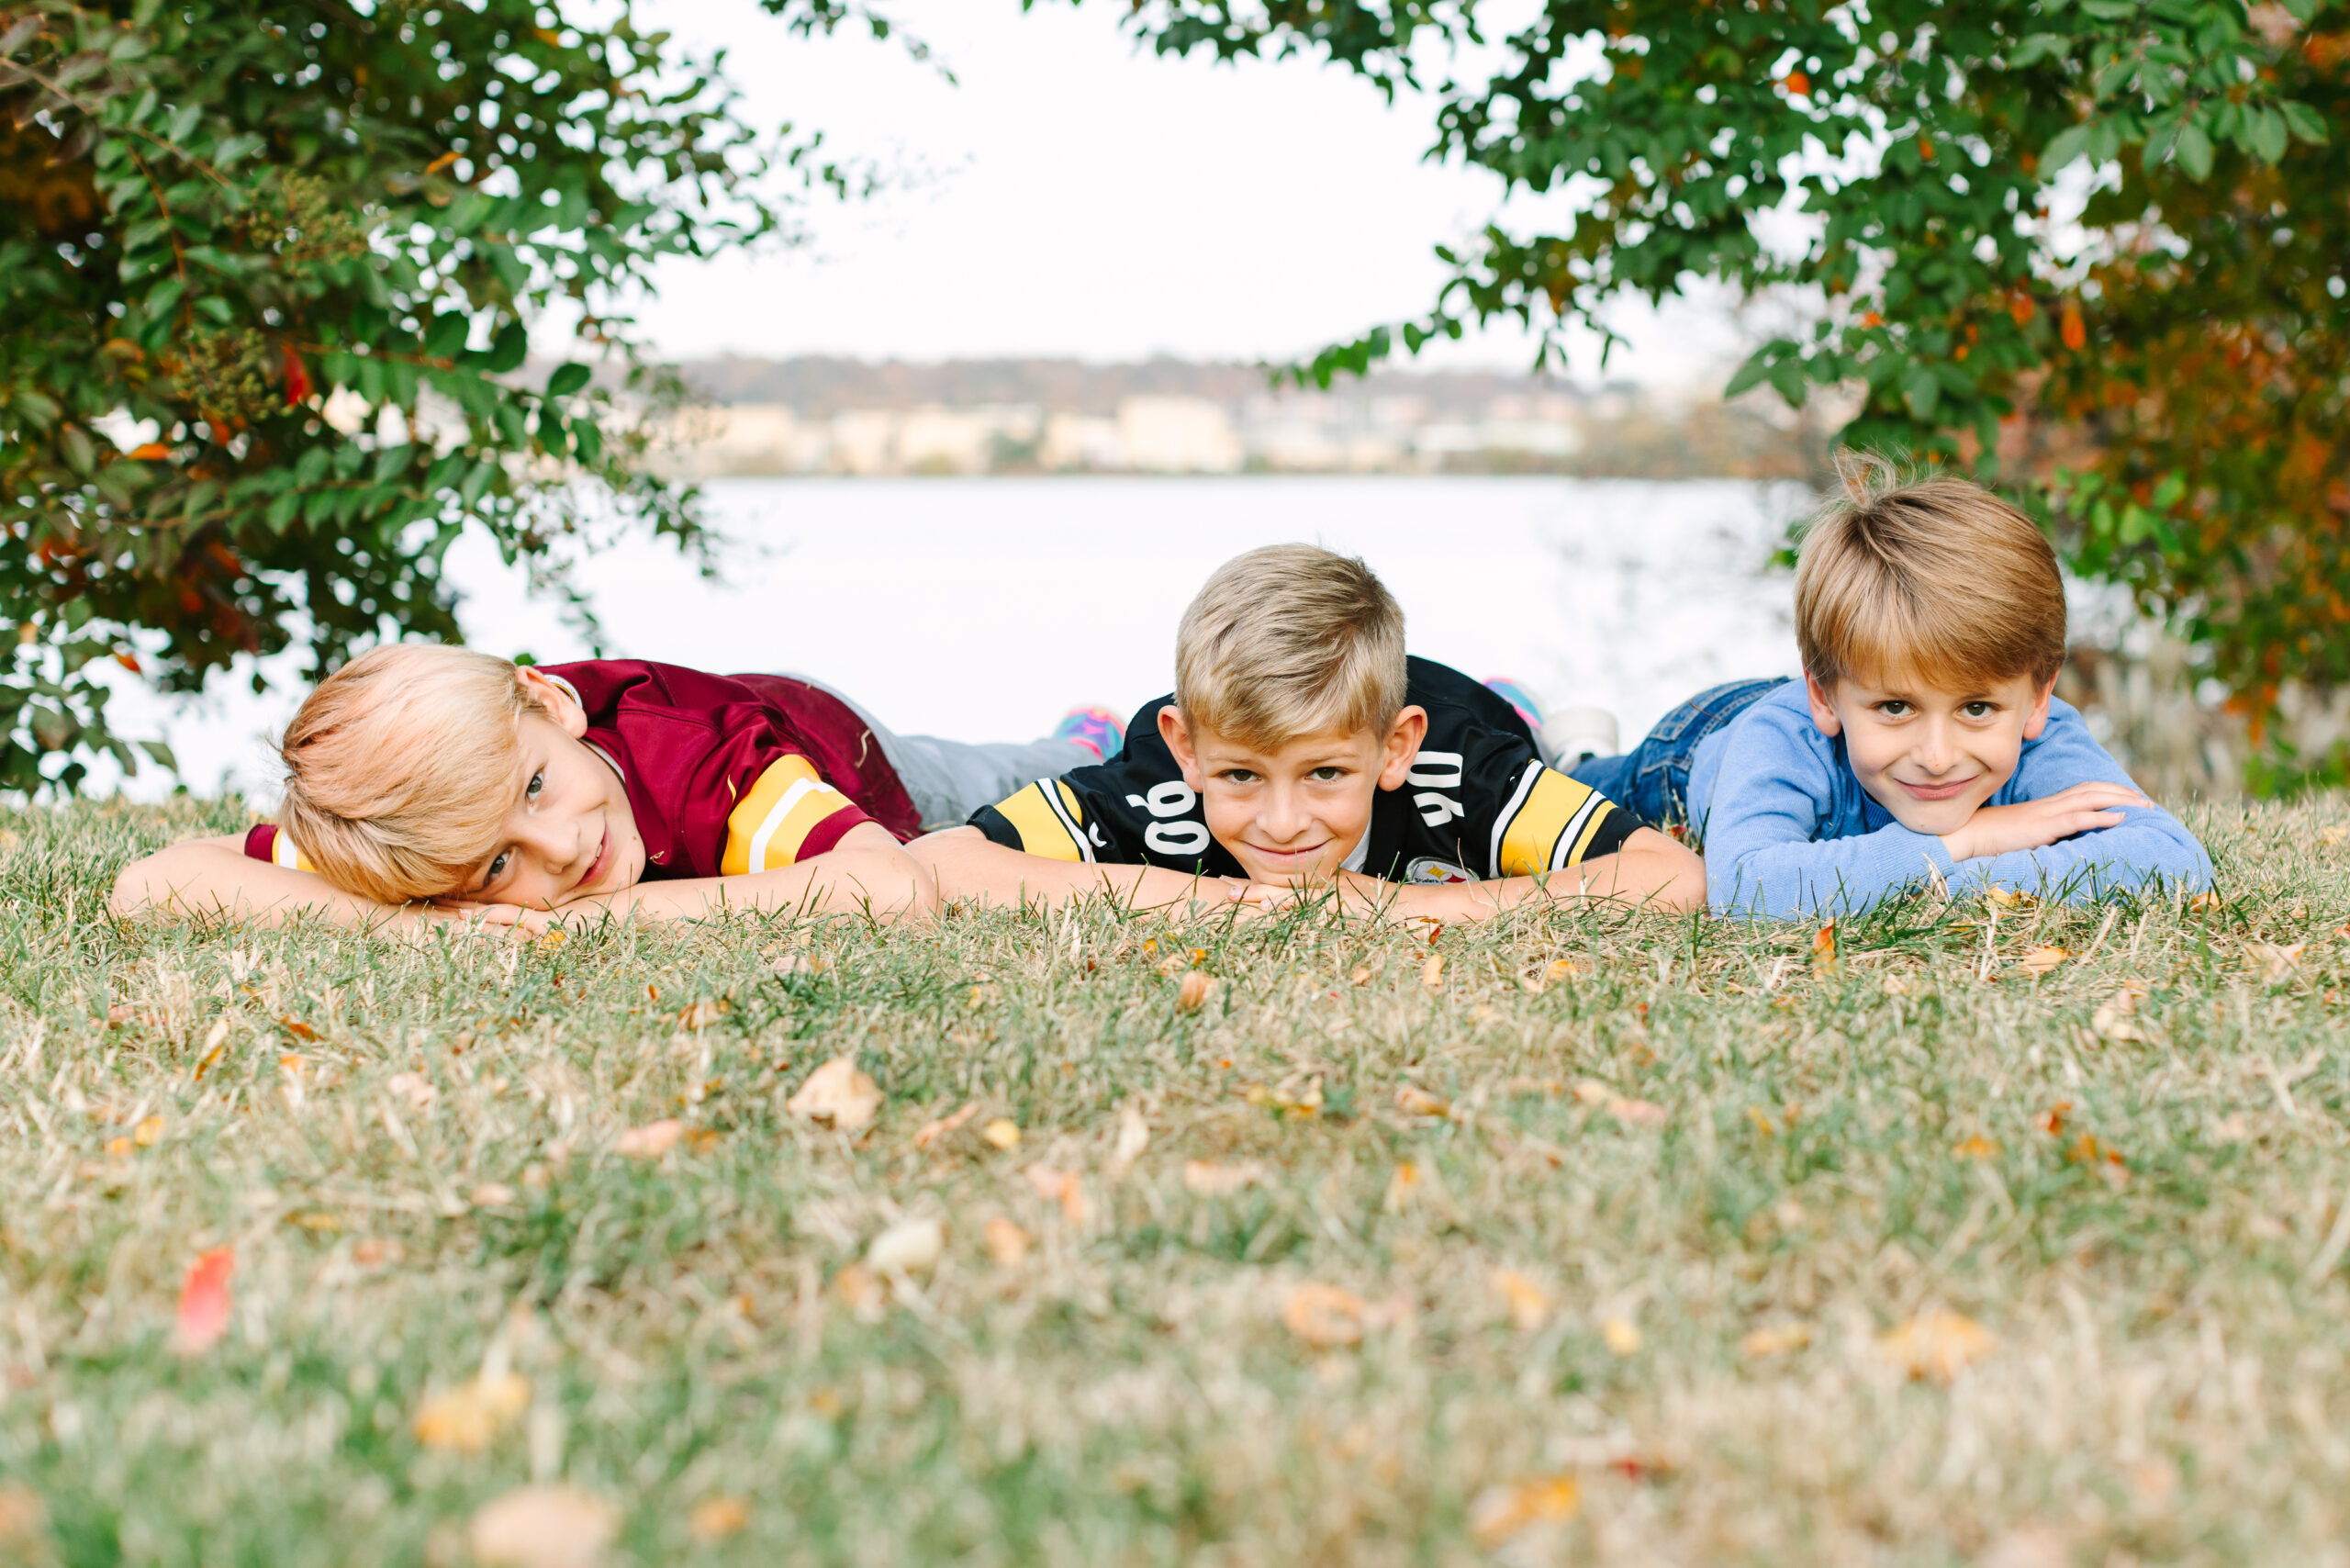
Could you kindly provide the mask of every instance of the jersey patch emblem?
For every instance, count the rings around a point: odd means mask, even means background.
[[[1422,857],[1411,860],[1406,867],[1404,880],[1410,885],[1445,885],[1472,882],[1480,880],[1474,874],[1457,865],[1433,857]]]

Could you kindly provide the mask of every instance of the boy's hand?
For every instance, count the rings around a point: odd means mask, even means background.
[[[2154,804],[2143,793],[2130,786],[2104,781],[2088,781],[2041,799],[1978,810],[1960,829],[1941,836],[1946,849],[1955,862],[2043,847],[2085,832],[2121,824],[2125,819],[2116,808]]]

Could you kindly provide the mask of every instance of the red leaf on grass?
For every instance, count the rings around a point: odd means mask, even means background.
[[[202,1354],[226,1334],[230,1310],[229,1282],[235,1269],[234,1249],[221,1248],[204,1252],[190,1265],[184,1281],[177,1311],[173,1344],[182,1355]]]

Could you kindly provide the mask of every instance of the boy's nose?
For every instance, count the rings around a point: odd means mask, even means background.
[[[1309,824],[1311,815],[1298,791],[1291,788],[1278,785],[1268,792],[1268,801],[1260,815],[1260,824],[1264,832],[1278,844],[1300,835]]]
[[[1919,766],[1930,773],[1939,774],[1950,771],[1959,761],[1959,751],[1953,735],[1942,725],[1930,725],[1913,753]]]

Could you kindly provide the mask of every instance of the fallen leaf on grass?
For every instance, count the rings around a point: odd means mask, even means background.
[[[1810,967],[1815,976],[1831,975],[1839,969],[1841,958],[1837,925],[1832,920],[1821,925],[1813,941]]]
[[[1413,1161],[1406,1160],[1397,1163],[1384,1194],[1383,1208],[1388,1214],[1399,1214],[1408,1207],[1418,1194],[1425,1179],[1420,1168]]]
[[[1075,1173],[1062,1171],[1052,1166],[1041,1162],[1027,1167],[1023,1175],[1036,1193],[1046,1202],[1058,1204],[1069,1224],[1083,1225],[1090,1212],[1080,1177]]]
[[[2190,912],[2200,913],[2214,912],[2224,908],[2224,900],[2214,890],[2207,890],[2188,901],[2187,907]]]
[[[934,1268],[944,1252],[945,1234],[943,1223],[934,1216],[903,1220],[883,1230],[868,1247],[865,1264],[877,1273],[888,1276],[926,1273]]]
[[[1596,1105],[1605,1110],[1621,1125],[1630,1127],[1661,1126],[1666,1118],[1665,1111],[1653,1103],[1624,1096],[1599,1080],[1584,1079],[1574,1085],[1573,1095],[1579,1103]]]
[[[1928,1308],[1902,1326],[1879,1336],[1876,1343],[1882,1356],[1913,1380],[1930,1380],[1948,1384],[1966,1367],[1988,1353],[1998,1342],[1991,1332],[1964,1315],[1938,1308]]]
[[[656,1159],[665,1154],[679,1141],[684,1132],[683,1123],[674,1118],[666,1118],[623,1131],[614,1144],[614,1152],[625,1156],[642,1159]]]
[[[192,1263],[185,1275],[175,1318],[173,1347],[182,1355],[196,1355],[207,1350],[224,1336],[228,1328],[231,1306],[230,1282],[236,1266],[233,1248],[220,1248],[205,1251]]]
[[[1195,1013],[1205,1003],[1214,988],[1214,979],[1203,970],[1192,969],[1185,974],[1179,990],[1176,1004],[1178,1012],[1184,1014]]]
[[[980,1130],[980,1138],[1000,1150],[1008,1150],[1019,1145],[1022,1137],[1021,1130],[1017,1124],[1008,1118],[999,1117],[990,1121]]]
[[[2033,976],[2045,976],[2069,959],[2071,955],[2068,949],[2057,945],[2036,946],[2024,953],[2019,961],[2020,968]]]
[[[2092,1016],[2091,1027],[2098,1036],[2119,1043],[2143,1042],[2148,1037],[2132,1019],[2143,993],[2133,987],[2124,987],[2108,1001],[2098,1007]]]
[[[747,1527],[751,1515],[750,1505],[744,1499],[722,1495],[706,1498],[695,1505],[688,1516],[688,1533],[698,1544],[711,1544],[739,1533]]]
[[[1248,1161],[1227,1165],[1200,1160],[1188,1160],[1183,1167],[1182,1181],[1185,1189],[1196,1196],[1210,1198],[1229,1197],[1261,1181],[1266,1173],[1259,1162]]]
[[[490,1502],[474,1515],[468,1534],[474,1560],[484,1568],[593,1568],[600,1562],[621,1522],[620,1509],[607,1500],[576,1487],[552,1484],[524,1486]]]
[[[230,1031],[229,1020],[225,1016],[216,1020],[205,1036],[198,1060],[194,1070],[194,1081],[200,1084],[207,1074],[223,1056]]]
[[[1953,1147],[1953,1152],[1958,1158],[1973,1159],[1989,1159],[1997,1158],[2001,1151],[2000,1144],[1977,1133],[1969,1137]]]
[[[2093,1167],[2102,1164],[2120,1166],[2124,1163],[2122,1155],[2109,1144],[2102,1142],[2091,1135],[2083,1132],[2066,1149],[2065,1157],[2067,1162]]]
[[[2344,843],[2346,837],[2350,837],[2350,827],[2340,825],[2333,825],[2321,829],[2317,839],[2322,846],[2332,846]]]
[[[278,1018],[278,1023],[286,1032],[304,1041],[315,1041],[319,1037],[318,1030],[307,1023],[288,1015]]]
[[[1556,1474],[1487,1487],[1475,1497],[1469,1511],[1469,1529],[1479,1546],[1489,1551],[1501,1547],[1530,1527],[1546,1522],[1562,1522],[1572,1518],[1579,1508],[1579,1485],[1572,1475]]]
[[[166,1126],[164,1118],[160,1115],[150,1115],[140,1120],[134,1127],[133,1136],[136,1146],[142,1148],[151,1147],[162,1138]]]
[[[2264,980],[2269,983],[2280,983],[2289,979],[2297,970],[2308,945],[2304,942],[2287,946],[2261,943],[2247,943],[2247,954],[2261,965]]]
[[[1619,1356],[1628,1356],[1637,1352],[1643,1343],[1643,1336],[1636,1324],[1622,1316],[1611,1316],[1603,1321],[1601,1327],[1602,1338],[1610,1351]]]
[[[1358,1295],[1335,1286],[1310,1282],[1292,1288],[1283,1306],[1283,1323],[1295,1337],[1317,1350],[1356,1345],[1363,1338],[1367,1305]]]
[[[701,1031],[723,1018],[730,1010],[730,1004],[723,999],[703,999],[689,1004],[679,1012],[677,1021],[681,1028],[688,1031]]]
[[[1449,1102],[1416,1085],[1405,1083],[1398,1087],[1394,1096],[1395,1105],[1404,1115],[1443,1119],[1450,1114],[1451,1107]]]
[[[1742,1353],[1751,1359],[1766,1359],[1806,1348],[1811,1342],[1812,1331],[1808,1326],[1801,1324],[1785,1324],[1762,1327],[1750,1331],[1740,1338],[1740,1347]]]
[[[1506,1268],[1495,1268],[1490,1276],[1491,1284],[1503,1298],[1514,1327],[1522,1332],[1532,1332],[1539,1328],[1550,1317],[1552,1303],[1550,1294],[1535,1282],[1521,1273]]]
[[[519,1418],[531,1403],[531,1385],[526,1379],[510,1372],[481,1374],[442,1394],[428,1398],[416,1417],[413,1430],[418,1440],[428,1447],[476,1453],[486,1451],[498,1432]]]
[[[1029,1233],[1005,1216],[991,1216],[983,1226],[983,1238],[990,1257],[1001,1268],[1017,1268],[1024,1261],[1030,1244]]]
[[[841,1057],[826,1062],[811,1073],[799,1091],[785,1103],[789,1113],[841,1132],[856,1132],[870,1124],[880,1104],[880,1093],[873,1080],[856,1067],[854,1058]]]
[[[951,1114],[927,1122],[914,1134],[912,1141],[917,1149],[926,1149],[940,1139],[967,1125],[976,1117],[981,1109],[980,1103],[974,1101],[966,1103]]]
[[[841,1269],[834,1278],[834,1290],[847,1305],[861,1311],[878,1311],[887,1299],[884,1282],[862,1263],[851,1263]]]
[[[1431,954],[1422,967],[1421,982],[1426,988],[1438,989],[1442,988],[1445,959],[1442,954]]]

